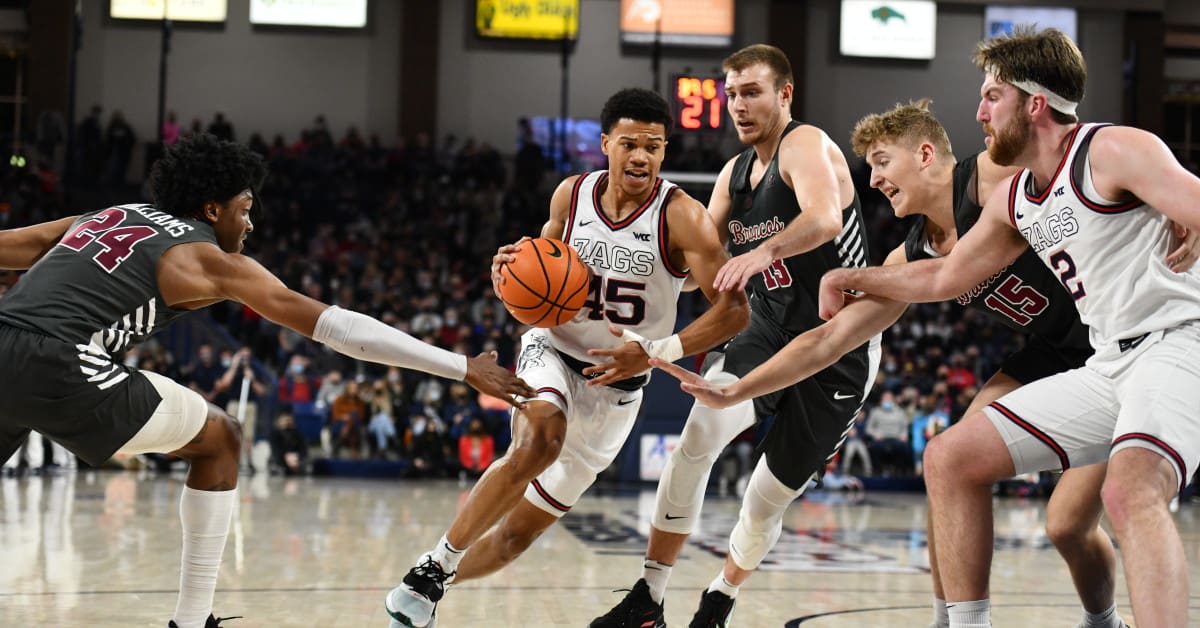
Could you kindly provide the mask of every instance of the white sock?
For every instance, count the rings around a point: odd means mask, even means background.
[[[232,514],[237,502],[238,493],[237,489],[225,491],[203,491],[184,486],[180,504],[180,513],[183,535],[179,596],[174,616],[175,623],[181,628],[203,628],[212,610],[212,605],[221,558],[229,531]]]
[[[945,600],[935,597],[933,600],[933,608],[934,614],[933,619],[933,623],[936,628],[948,628],[950,624],[949,614],[948,613]]]
[[[951,628],[990,628],[990,599],[972,601],[950,602],[946,603]]]
[[[1121,628],[1124,624],[1123,620],[1117,611],[1115,603],[1104,611],[1100,613],[1094,614],[1084,610],[1084,615],[1082,624],[1083,628]]]
[[[721,573],[710,584],[707,589],[707,591],[719,591],[731,598],[736,598],[739,589],[739,585],[735,585],[728,582]]]
[[[434,561],[441,565],[443,572],[448,574],[452,574],[456,572],[458,564],[467,549],[464,548],[460,549],[455,547],[450,543],[445,535],[443,535],[435,548],[430,554]]]
[[[672,565],[665,564],[648,558],[644,561],[642,577],[647,583],[651,597],[655,602],[661,604],[665,596],[665,589],[671,573]]]

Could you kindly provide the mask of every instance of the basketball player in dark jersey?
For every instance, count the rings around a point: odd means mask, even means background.
[[[734,257],[720,269],[714,285],[718,290],[741,290],[750,285],[751,323],[720,352],[710,352],[704,371],[707,379],[726,384],[751,371],[798,335],[822,323],[817,315],[818,279],[831,268],[865,265],[868,257],[859,203],[843,153],[820,129],[791,120],[792,76],[788,58],[774,46],[754,45],[734,53],[724,62],[728,108],[746,150],[726,164],[719,176],[708,208]],[[693,626],[723,626],[731,611],[738,586],[760,562],[781,534],[783,513],[836,452],[875,375],[879,354],[878,337],[846,352],[826,368],[802,382],[722,410],[695,404],[662,476],[642,577],[617,606],[591,623],[594,628],[664,626],[662,600],[670,570],[697,521],[711,467],[725,446],[760,417],[776,417],[761,446],[764,454],[751,476],[739,520],[732,534],[726,568],[702,595]]]
[[[25,228],[0,231],[0,268],[28,271],[0,303],[0,379],[8,388],[0,400],[0,459],[7,459],[32,429],[56,441],[92,465],[99,465],[116,453],[169,453],[191,462],[180,506],[183,540],[180,593],[171,627],[192,628],[217,626],[211,607],[222,553],[236,500],[241,431],[235,420],[191,390],[160,375],[125,366],[119,357],[127,348],[159,330],[180,315],[227,299],[242,302],[267,318],[357,359],[422,370],[451,379],[464,379],[479,390],[515,402],[514,395],[533,395],[532,389],[486,354],[472,359],[438,349],[367,316],[329,306],[291,290],[256,261],[239,253],[252,227],[250,211],[266,171],[261,159],[245,147],[203,133],[172,145],[150,174],[156,203],[123,205]]]
[[[851,140],[856,153],[865,157],[872,170],[871,184],[891,200],[897,217],[916,217],[904,244],[891,252],[885,265],[949,254],[959,237],[975,224],[982,209],[981,202],[999,182],[1016,171],[993,164],[985,151],[956,162],[944,129],[923,102],[897,106],[889,112],[867,116],[858,122]],[[978,409],[1023,384],[1082,365],[1092,352],[1087,332],[1070,297],[1033,251],[1027,251],[1005,270],[956,300],[959,304],[981,311],[1016,331],[1027,334],[1026,346],[1009,356],[974,398],[970,409]],[[875,333],[888,328],[902,315],[908,304],[863,295],[829,321],[796,339],[777,355],[732,386],[718,387],[675,365],[664,367],[683,382],[683,388],[706,404],[719,407],[775,389],[808,376]],[[1114,606],[1115,560],[1111,542],[1098,524],[1102,507],[1098,493],[1104,474],[1104,464],[1068,469],[1049,503],[1047,526],[1050,538],[1067,561],[1085,610],[1083,626],[1123,626]],[[936,550],[931,530],[929,540],[935,599],[935,627],[949,626],[934,554]],[[1195,262],[1197,240],[1193,234],[1170,257],[1173,269],[1184,270]]]

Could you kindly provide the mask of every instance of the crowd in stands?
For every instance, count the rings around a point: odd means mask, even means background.
[[[543,222],[551,185],[558,181],[527,132],[519,132],[514,161],[486,143],[447,135],[439,144],[427,133],[389,142],[351,127],[338,138],[320,115],[297,138],[246,136],[246,141],[269,162],[270,173],[253,210],[254,229],[245,250],[290,285],[315,298],[373,316],[428,342],[469,355],[496,350],[501,364],[513,366],[522,329],[492,295],[488,262],[497,246],[537,232]],[[272,469],[303,474],[315,457],[403,460],[412,476],[477,475],[506,450],[509,440],[506,406],[463,385],[420,373],[354,361],[264,319],[238,303],[210,307],[206,315],[231,335],[223,350],[207,343],[180,355],[154,340],[131,351],[125,361],[177,378],[244,420],[248,435],[272,443]],[[954,304],[915,305],[886,333],[880,375],[843,456],[844,467],[862,474],[919,474],[923,444],[961,416],[978,387],[1023,340],[989,319]],[[0,226],[20,226],[67,213],[62,184],[41,166],[6,167],[0,192]],[[883,198],[862,187],[875,262],[902,241],[904,230]],[[76,165],[109,154],[109,167],[89,166],[90,177],[122,166],[123,137],[111,134],[75,154]],[[710,146],[697,145],[665,168],[712,168],[721,164]],[[201,130],[199,120],[182,130],[171,114],[163,125],[166,139]],[[218,113],[206,130],[235,139],[233,123]],[[81,124],[80,133],[95,134],[99,110]],[[0,274],[0,292],[17,279],[14,273]],[[702,307],[702,300],[684,299],[684,310]],[[96,209],[71,204],[70,212]],[[684,323],[699,312],[683,311]]]

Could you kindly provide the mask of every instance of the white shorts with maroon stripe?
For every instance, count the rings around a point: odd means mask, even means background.
[[[538,392],[536,399],[550,402],[565,412],[567,419],[567,432],[559,457],[526,488],[525,498],[541,510],[560,518],[574,505],[600,472],[607,468],[619,453],[635,423],[642,399],[642,391],[627,392],[604,386],[588,387],[586,379],[566,366],[543,329],[533,329],[522,336],[522,349],[516,373]]]
[[[984,410],[1007,444],[1017,474],[1081,466],[1107,460],[1113,453],[1127,447],[1142,447],[1160,454],[1175,467],[1180,489],[1186,486],[1200,459],[1200,323],[1192,322],[1161,332],[1155,332],[1134,343],[1128,350],[1106,359],[1094,356],[1084,367],[1067,371],[1027,384],[992,403]]]

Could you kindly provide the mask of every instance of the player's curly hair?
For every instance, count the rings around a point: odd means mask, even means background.
[[[266,166],[260,156],[243,145],[222,140],[210,134],[200,133],[182,139],[174,145],[167,147],[165,154],[154,163],[150,176],[155,208],[176,216],[201,218],[204,205],[209,202],[224,203],[248,188],[254,193],[257,201],[257,192],[266,176]]]
[[[601,113],[600,120],[602,131],[607,134],[611,132],[620,119],[627,119],[647,123],[661,123],[670,132],[673,121],[669,106],[663,98],[653,91],[641,88],[626,88],[617,92],[606,101]]]

